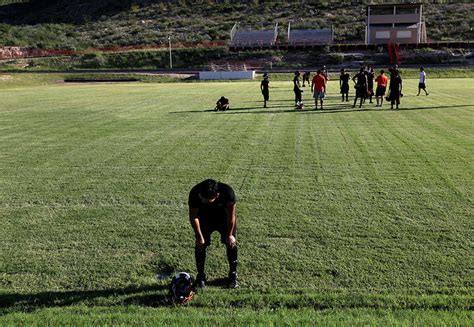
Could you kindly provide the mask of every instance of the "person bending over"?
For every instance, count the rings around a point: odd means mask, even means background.
[[[226,245],[229,266],[228,283],[229,288],[238,288],[237,261],[236,224],[236,197],[232,188],[228,185],[211,179],[207,179],[196,185],[191,189],[188,200],[189,210],[189,217],[195,236],[195,256],[197,271],[196,282],[197,286],[202,288],[206,286],[205,262],[206,258],[206,248],[210,245],[211,239],[211,234],[215,231],[219,232],[221,237],[221,242]]]

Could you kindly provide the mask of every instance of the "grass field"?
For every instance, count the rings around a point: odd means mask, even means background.
[[[290,82],[273,82],[269,109],[263,109],[258,82],[84,85],[0,83],[0,157],[0,325],[170,324],[175,325],[210,324],[321,324],[472,325],[474,321],[473,216],[473,165],[474,79],[431,79],[427,85],[431,95],[416,97],[417,80],[405,80],[401,109],[397,111],[366,104],[360,111],[340,102],[336,82],[330,82],[326,111],[292,111],[293,92]],[[221,285],[227,271],[225,251],[214,234],[206,269],[212,286],[198,293],[188,305],[176,308],[166,302],[168,278],[157,280],[155,275],[187,270],[194,275],[193,235],[187,216],[187,196],[191,186],[209,177],[231,184],[237,193],[240,290],[226,290]],[[221,94],[230,97],[232,110],[218,114],[209,110]],[[311,103],[308,89],[304,94],[307,110]]]

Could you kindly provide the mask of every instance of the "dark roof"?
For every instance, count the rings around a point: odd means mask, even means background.
[[[395,3],[391,4],[371,4],[367,5],[367,8],[371,7],[384,8],[392,8],[395,6],[403,8],[414,8],[422,6],[422,3]]]

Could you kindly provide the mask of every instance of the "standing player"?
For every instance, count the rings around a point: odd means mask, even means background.
[[[321,110],[323,110],[323,100],[325,95],[326,85],[326,79],[323,74],[321,70],[319,70],[315,76],[313,78],[311,86],[311,92],[314,92],[313,96],[315,100],[315,109],[319,108],[318,107],[318,99],[320,99],[321,106]]]
[[[426,90],[426,84],[425,86],[426,80],[426,74],[424,70],[424,67],[420,67],[420,76],[419,81],[418,92],[417,96],[419,96],[422,89],[424,90],[426,96],[430,95],[429,94]]]
[[[402,95],[402,80],[398,70],[395,70],[392,74],[391,76],[389,90],[390,88],[390,93],[389,98],[391,102],[391,108],[392,110],[394,105],[396,102],[396,109],[399,109],[400,99]]]
[[[195,234],[195,257],[198,275],[197,273],[196,282],[198,287],[206,287],[205,263],[206,255],[206,248],[210,245],[212,232],[217,230],[220,234],[222,243],[226,244],[227,252],[227,256],[229,264],[228,288],[238,288],[237,263],[236,220],[236,197],[234,191],[229,185],[209,179],[194,186],[189,193],[189,218]]]
[[[376,79],[377,85],[376,92],[375,97],[376,95],[376,103],[377,101],[376,107],[382,107],[385,93],[386,93],[386,87],[388,83],[388,77],[384,74],[384,70],[381,70],[380,74]]]
[[[327,83],[328,80],[329,81],[328,73],[327,69],[325,65],[324,64],[321,70],[322,75],[325,77]]]
[[[367,81],[367,77],[365,73],[365,70],[362,66],[359,73],[355,75],[352,79],[355,82],[356,94],[354,101],[354,103],[352,107],[354,108],[356,104],[358,98],[360,98],[360,103],[359,107],[360,109],[364,100],[367,95],[368,90]]]
[[[268,107],[267,106],[267,101],[269,101],[269,77],[267,73],[266,72],[263,76],[263,79],[260,86],[261,90],[264,100],[264,108]]]
[[[305,87],[305,83],[307,82],[309,86],[310,82],[310,72],[308,71],[306,72],[304,72],[302,77],[303,79],[303,83],[302,87]]]
[[[344,102],[344,95],[345,97],[345,101],[348,102],[348,96],[350,85],[349,87],[350,74],[346,72],[345,71],[344,67],[342,70],[341,68],[340,81],[340,88],[342,96],[342,102]]]
[[[396,64],[395,64],[390,68],[388,70],[389,72],[391,77],[396,73],[398,72],[399,74],[399,66]]]
[[[373,103],[372,98],[374,94],[374,71],[372,67],[370,66],[369,65],[367,72],[367,80],[368,90],[367,94],[371,103]]]
[[[303,105],[302,96],[302,92],[303,92],[300,87],[300,82],[299,78],[300,76],[300,72],[298,71],[296,71],[294,75],[293,81],[295,97],[295,107],[298,111],[298,109],[302,109]]]

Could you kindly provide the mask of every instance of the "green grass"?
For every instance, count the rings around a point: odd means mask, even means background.
[[[91,85],[54,84],[52,76],[14,76],[0,86],[0,224],[0,325],[182,324],[225,324],[231,319],[238,324],[320,324],[473,325],[473,288],[472,250],[473,210],[473,79],[430,79],[427,85],[431,96],[415,97],[417,81],[406,79],[401,110],[377,109],[367,103],[362,110],[340,103],[336,82],[330,82],[326,111],[293,112],[291,83],[272,81],[270,108],[263,110],[258,82]],[[232,184],[238,196],[237,212],[241,289],[235,290],[222,289],[221,282],[227,271],[225,251],[214,234],[206,268],[211,285],[184,307],[172,307],[166,300],[168,279],[156,280],[156,273],[183,270],[195,274],[192,231],[187,218],[187,195],[193,184],[210,177]],[[209,110],[221,94],[230,97],[232,110],[218,114]],[[306,108],[313,102],[305,90]]]

